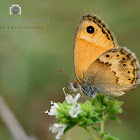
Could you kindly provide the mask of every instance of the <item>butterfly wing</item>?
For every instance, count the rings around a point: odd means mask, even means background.
[[[104,93],[108,93],[116,95],[121,95],[125,93],[122,91],[126,91],[135,88],[139,83],[139,64],[137,59],[135,55],[129,50],[125,48],[117,48],[115,49],[111,49],[107,51],[103,54],[95,61],[92,63],[84,74],[85,83],[87,83],[89,84],[99,92]]]
[[[103,21],[96,16],[92,15],[85,15],[87,16],[83,16],[78,26],[77,33],[75,39],[74,57],[75,65],[75,71],[77,79],[81,82],[83,81],[83,74],[92,63],[93,62],[102,54],[108,50],[117,46],[116,39],[115,39],[113,34],[103,22]]]

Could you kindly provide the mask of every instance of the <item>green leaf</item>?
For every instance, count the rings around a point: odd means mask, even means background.
[[[77,123],[72,123],[74,124],[70,124],[64,131],[64,134],[69,130],[75,126],[76,124]]]
[[[95,122],[90,119],[85,119],[85,120],[78,123],[79,126],[81,127],[90,126],[88,125],[93,125],[94,123]]]
[[[123,105],[125,103],[121,101],[115,101],[116,106],[120,106],[119,107]]]
[[[95,131],[100,132],[101,128],[99,127],[95,128],[97,127],[92,126],[92,127]]]
[[[119,140],[119,139],[111,136],[109,132],[106,132],[104,136],[104,140]]]
[[[102,121],[98,118],[97,117],[93,118],[94,123],[100,123]]]
[[[117,114],[122,112],[123,110],[120,108],[114,107],[110,107],[107,112],[111,114]]]
[[[120,139],[110,136],[105,138],[103,139],[105,140],[118,140]]]
[[[106,119],[116,121],[120,123],[121,122],[120,119],[117,119],[119,118],[113,115],[109,115],[109,117],[108,115]]]

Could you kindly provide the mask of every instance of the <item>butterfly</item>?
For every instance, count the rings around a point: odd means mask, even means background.
[[[109,94],[119,96],[125,94],[125,91],[128,91],[135,88],[140,82],[139,74],[140,70],[139,71],[140,68],[139,63],[134,53],[131,52],[131,51],[124,47],[119,47],[117,43],[116,39],[114,35],[103,21],[98,17],[94,15],[88,14],[87,14],[80,20],[75,38],[74,57],[74,61],[76,80],[77,78],[76,83],[78,83],[79,87],[84,94],[91,96],[95,96],[99,93]]]

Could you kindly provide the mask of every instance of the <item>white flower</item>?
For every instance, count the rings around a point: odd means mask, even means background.
[[[75,97],[75,99],[73,96],[69,94],[65,97],[65,99],[68,104],[72,103],[72,105],[76,105],[77,103],[77,101],[81,96],[79,92]]]
[[[65,101],[69,104],[73,103],[72,104],[72,105],[76,105],[77,104],[77,100],[81,97],[81,94],[79,92],[75,97],[75,98],[71,95],[70,94],[66,95],[65,90],[65,88],[63,88],[63,91],[65,95]]]
[[[54,123],[52,127],[49,127],[49,130],[53,132],[51,133],[57,133],[58,131],[58,133],[55,138],[58,139],[60,139],[63,134],[64,131],[68,125],[66,124],[61,124],[55,123],[55,125]]]
[[[59,105],[56,103],[51,101],[51,103],[53,106],[52,105],[49,113],[48,109],[45,113],[48,113],[48,115],[53,116],[58,114],[56,108],[59,108]]]
[[[73,118],[77,118],[80,113],[82,112],[80,104],[75,105],[71,106],[71,108],[69,112],[69,115]]]

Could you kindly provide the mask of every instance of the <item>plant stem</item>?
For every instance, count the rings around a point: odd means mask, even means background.
[[[103,140],[104,134],[104,119],[102,119],[101,122],[101,127],[100,136],[100,140]]]
[[[92,136],[94,140],[99,140],[87,127],[85,127],[85,130]]]

